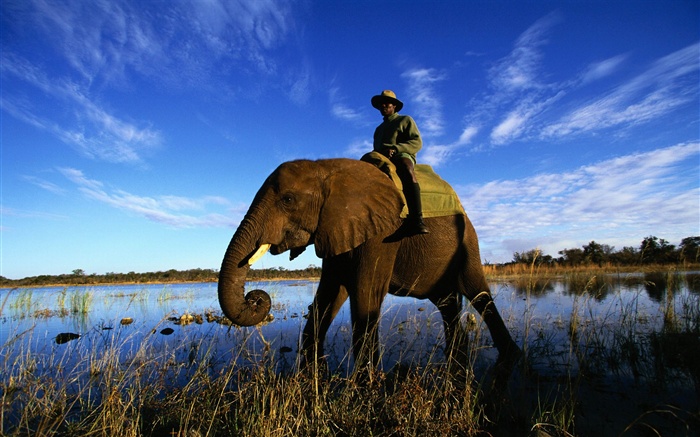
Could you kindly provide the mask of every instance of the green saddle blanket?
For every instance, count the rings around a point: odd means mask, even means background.
[[[414,169],[421,191],[421,200],[424,217],[435,217],[455,215],[459,214],[466,215],[466,214],[457,195],[450,185],[446,182],[434,171],[430,165],[424,164],[417,164]],[[390,177],[397,187],[403,196],[402,184],[396,172],[395,165],[386,157],[376,152],[371,152],[364,155],[361,160],[368,162],[376,166]],[[408,213],[404,197],[404,207],[401,214],[402,217],[406,217]]]

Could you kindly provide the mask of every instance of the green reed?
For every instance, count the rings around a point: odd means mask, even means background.
[[[68,291],[66,286],[57,294],[57,301],[58,311],[62,312],[66,312],[66,299]]]
[[[85,315],[89,313],[92,304],[94,299],[94,295],[93,291],[83,287],[74,289],[70,296],[70,303],[71,313]]]
[[[7,295],[14,294],[14,299],[10,303],[9,308],[20,314],[22,316],[27,316],[31,314],[35,306],[35,302],[33,300],[33,289],[29,288],[23,288],[19,289],[14,289]]]

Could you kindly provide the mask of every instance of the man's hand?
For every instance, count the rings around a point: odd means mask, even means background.
[[[387,158],[391,159],[395,154],[396,153],[396,149],[392,147],[387,147],[384,153],[384,154]]]

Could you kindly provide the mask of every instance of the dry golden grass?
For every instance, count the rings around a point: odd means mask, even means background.
[[[619,274],[640,273],[674,271],[695,271],[700,270],[700,264],[686,264],[677,266],[659,265],[645,265],[619,266],[611,264],[604,264],[600,266],[593,264],[574,266],[551,265],[543,264],[537,265],[521,263],[500,265],[490,264],[484,265],[483,270],[489,280],[507,280],[526,277],[535,277],[541,279],[554,278],[558,278],[573,274],[589,274],[593,275],[610,274]]]

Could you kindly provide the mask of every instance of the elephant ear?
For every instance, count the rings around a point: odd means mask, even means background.
[[[334,166],[325,181],[324,203],[321,208],[319,222],[314,241],[317,256],[324,258],[341,254],[357,247],[369,239],[391,235],[402,223],[400,216],[403,205],[402,196],[394,184],[387,176],[374,166],[365,162],[354,160],[334,160]]]

